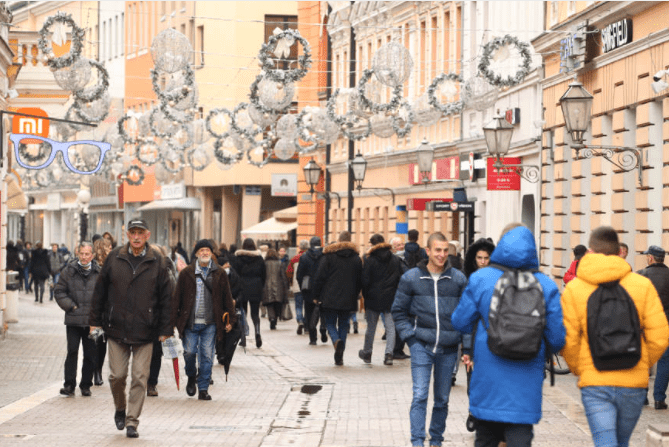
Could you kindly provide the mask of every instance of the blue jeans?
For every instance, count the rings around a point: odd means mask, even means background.
[[[295,306],[296,320],[298,324],[305,324],[303,310],[304,306],[304,302],[303,297],[301,292],[295,292],[294,294],[295,302]]]
[[[345,347],[347,335],[350,327],[349,319],[351,311],[335,311],[322,309],[321,314],[325,321],[327,331],[334,346],[337,340],[341,340]]]
[[[215,348],[216,324],[194,324],[191,330],[186,328],[184,338],[184,350],[185,370],[187,377],[193,377],[197,376],[198,391],[204,391],[208,390],[211,374]],[[196,365],[196,356],[199,364],[199,374]]]
[[[23,270],[24,274],[25,288],[26,293],[27,293],[30,287],[31,282],[30,275],[29,266],[25,266]]]
[[[606,386],[581,387],[582,400],[595,447],[628,447],[630,438],[641,414],[646,396],[646,389],[642,388],[612,387]]]
[[[654,398],[655,402],[661,401],[665,401],[666,397],[666,391],[669,384],[669,350],[668,348],[658,361],[653,393]]]
[[[427,404],[431,374],[434,367],[434,379],[433,384],[434,400],[429,431],[430,439],[430,445],[441,446],[446,425],[446,420],[448,412],[448,405],[453,367],[457,359],[457,349],[445,351],[442,347],[438,347],[434,353],[434,346],[427,346],[418,341],[410,347],[411,357],[411,367],[413,386],[413,397],[410,410],[410,419],[411,441],[412,446],[423,446],[426,435],[425,431]]]
[[[59,279],[60,275],[60,273],[54,273],[56,274],[52,274],[52,287],[50,287],[50,300],[53,300],[54,296],[54,292],[55,286],[57,283]]]

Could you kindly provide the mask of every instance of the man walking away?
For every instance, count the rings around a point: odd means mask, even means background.
[[[362,288],[362,261],[359,255],[356,245],[351,242],[351,235],[348,231],[344,231],[339,235],[338,242],[325,247],[323,251],[323,258],[320,262],[314,283],[312,298],[321,302],[322,315],[335,350],[334,361],[337,366],[342,366],[347,336],[350,327],[349,318],[351,313],[357,311],[358,298]]]
[[[462,340],[462,335],[451,325],[451,313],[458,303],[467,283],[466,279],[460,271],[446,265],[448,254],[448,239],[440,232],[430,235],[426,252],[429,260],[420,262],[417,267],[408,271],[401,277],[392,308],[392,314],[396,328],[402,339],[410,346],[413,395],[410,411],[411,446],[423,446],[425,438],[425,426],[427,405],[431,376],[434,369],[434,401],[429,432],[431,446],[441,446],[447,418],[449,397],[451,386],[451,376],[458,354],[458,346]]]
[[[216,339],[222,340],[224,331],[229,333],[235,321],[235,311],[226,271],[212,260],[213,245],[204,238],[196,243],[195,250],[196,261],[180,272],[174,296],[176,308],[176,326],[184,343],[184,352],[185,368],[188,379],[186,390],[189,396],[195,395],[196,380],[199,400],[211,400],[208,390],[211,376]],[[223,318],[227,312],[229,319]],[[199,367],[196,366],[196,357]]]
[[[364,262],[362,278],[363,294],[365,301],[365,317],[367,324],[363,349],[359,351],[359,357],[366,363],[371,363],[372,350],[377,323],[380,315],[384,315],[386,332],[386,345],[384,365],[393,365],[393,353],[395,342],[395,330],[391,313],[391,309],[399,281],[404,271],[401,260],[392,253],[390,244],[385,243],[383,236],[375,234],[369,239],[372,245]]]
[[[414,268],[419,262],[423,260],[427,260],[427,255],[425,249],[421,248],[418,242],[419,234],[418,230],[413,229],[408,231],[408,241],[404,247],[404,259],[406,263],[408,268]]]
[[[320,237],[315,236],[310,239],[310,248],[301,256],[296,275],[301,288],[305,309],[305,321],[308,326],[310,345],[316,345],[318,332],[317,327],[318,321],[312,321],[313,312],[318,312],[317,305],[314,301],[316,297],[312,292],[313,286],[318,268],[320,262],[323,254]],[[321,334],[323,343],[327,342],[327,336],[323,325],[321,322]]]
[[[108,339],[108,353],[110,372],[109,381],[116,411],[114,417],[117,429],[127,428],[126,436],[133,439],[139,436],[137,429],[146,391],[154,340],[158,337],[161,342],[173,335],[174,325],[172,318],[172,290],[168,261],[156,250],[148,245],[151,234],[144,219],[131,219],[127,226],[128,243],[113,250],[108,256],[96,282],[90,318],[91,333],[102,327]],[[131,355],[132,357],[131,382],[126,409],[126,383]]]
[[[506,440],[507,447],[526,447],[531,445],[534,425],[541,419],[542,389],[546,351],[558,352],[564,344],[565,331],[562,321],[559,291],[552,279],[537,271],[539,264],[534,237],[528,228],[520,224],[510,224],[504,230],[497,246],[490,257],[490,266],[478,268],[469,278],[469,282],[452,317],[453,326],[464,334],[476,329],[474,346],[473,369],[469,390],[469,402],[470,412],[476,419],[476,430],[475,447],[497,447],[500,441]],[[545,324],[533,331],[536,353],[527,355],[526,360],[512,359],[492,352],[489,347],[493,293],[501,287],[499,281],[508,269],[518,280],[518,287],[534,279],[534,298],[541,301]],[[505,294],[493,299],[520,301],[525,295],[509,296]],[[541,323],[541,312],[536,307],[526,306]],[[465,353],[462,360],[467,367],[471,366],[470,356]],[[482,243],[477,248],[487,254],[488,243]],[[501,303],[493,309],[502,309]]]
[[[669,336],[669,326],[658,295],[650,280],[631,271],[629,264],[619,256],[620,246],[617,233],[613,228],[604,226],[594,229],[589,240],[589,252],[580,261],[576,278],[567,284],[562,297],[562,305],[566,330],[566,343],[562,353],[571,371],[579,377],[582,401],[595,446],[615,446],[626,447],[643,408],[649,376],[649,369],[667,349]],[[603,329],[611,329],[611,324],[615,324],[614,331],[629,335],[621,345],[619,337],[608,345],[612,348],[623,348],[625,353],[610,356],[617,361],[625,360],[625,364],[618,368],[614,365],[601,363],[600,348],[603,342],[612,342]],[[610,309],[600,297],[606,297],[610,304],[624,303],[606,325],[602,325],[597,317],[601,311]],[[593,308],[597,302],[603,303],[598,310]]]
[[[65,311],[64,322],[66,326],[67,342],[67,354],[64,367],[64,386],[59,393],[66,396],[73,396],[76,384],[77,366],[79,347],[81,343],[83,350],[83,362],[81,375],[80,388],[82,396],[91,396],[90,389],[92,385],[97,353],[95,341],[89,337],[89,321],[95,285],[101,268],[93,258],[93,248],[91,242],[80,242],[79,247],[79,259],[71,262],[63,270],[59,281],[55,284],[54,293],[57,304]]]
[[[644,269],[638,272],[649,279],[655,288],[664,309],[665,315],[669,320],[669,268],[664,264],[665,250],[658,246],[652,245],[643,254],[647,254],[647,260],[648,266]],[[667,349],[657,363],[657,369],[655,379],[653,392],[656,410],[662,410],[667,409],[666,396],[666,392],[669,381],[669,349]]]

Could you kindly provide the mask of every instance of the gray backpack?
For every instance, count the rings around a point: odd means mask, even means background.
[[[514,360],[529,360],[535,358],[540,351],[546,319],[545,300],[541,285],[534,275],[535,270],[519,270],[496,264],[489,265],[504,272],[496,283],[490,305],[488,320],[489,324],[487,329],[488,339],[487,344],[492,353],[501,357]]]

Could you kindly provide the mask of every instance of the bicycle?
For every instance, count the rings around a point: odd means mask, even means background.
[[[560,355],[556,353],[552,353],[550,357],[546,359],[545,366],[545,371],[550,371],[550,361],[553,365],[553,370],[554,374],[561,375],[565,375],[571,373],[565,359]]]

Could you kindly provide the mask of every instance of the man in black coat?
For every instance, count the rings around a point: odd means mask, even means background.
[[[365,317],[367,324],[363,349],[359,351],[359,357],[366,363],[371,363],[373,343],[379,316],[383,314],[386,331],[386,344],[384,365],[393,365],[393,352],[395,344],[395,329],[391,313],[391,309],[399,281],[404,271],[401,259],[393,254],[391,245],[386,243],[382,235],[375,234],[369,239],[372,246],[365,257],[362,275],[362,290],[365,303]]]
[[[311,292],[321,258],[323,253],[322,250],[320,237],[315,236],[310,239],[310,248],[301,256],[296,275],[297,281],[300,286],[304,303],[304,308],[305,320],[307,324],[309,333],[310,345],[317,345],[317,322],[312,322],[313,314],[317,305]],[[327,342],[327,337],[324,326],[321,321],[321,334],[323,343]]]
[[[126,435],[131,438],[139,437],[137,428],[146,393],[154,340],[158,337],[161,342],[173,335],[172,295],[173,289],[168,259],[147,243],[151,234],[144,219],[131,219],[127,226],[128,244],[116,248],[108,256],[96,282],[90,319],[91,333],[102,327],[108,339],[108,353],[110,372],[109,381],[116,410],[114,418],[117,429],[127,428]],[[130,356],[132,356],[132,374],[126,415],[126,384]]]
[[[323,248],[323,258],[319,264],[312,291],[312,299],[316,299],[321,305],[321,311],[329,334],[335,350],[334,359],[336,365],[342,366],[347,336],[350,324],[349,320],[351,313],[357,310],[358,300],[362,287],[362,261],[359,255],[357,246],[351,242],[351,235],[347,230],[340,234],[338,242]]]
[[[65,312],[64,324],[66,325],[67,343],[67,354],[64,367],[64,387],[60,389],[60,394],[67,396],[73,396],[76,383],[77,366],[79,347],[81,343],[83,350],[83,359],[80,386],[82,396],[91,396],[90,389],[93,383],[93,374],[95,369],[97,352],[95,341],[89,338],[89,321],[94,288],[101,268],[94,259],[92,243],[83,241],[79,245],[79,258],[66,265],[63,269],[59,279],[54,288],[54,295],[57,303]]]
[[[652,244],[643,254],[647,254],[647,260],[648,266],[644,269],[638,272],[649,279],[655,288],[662,303],[665,313],[669,320],[669,268],[664,264],[665,250],[660,247]],[[653,393],[655,404],[655,409],[660,410],[667,409],[666,396],[666,392],[669,381],[669,348],[658,361]]]

